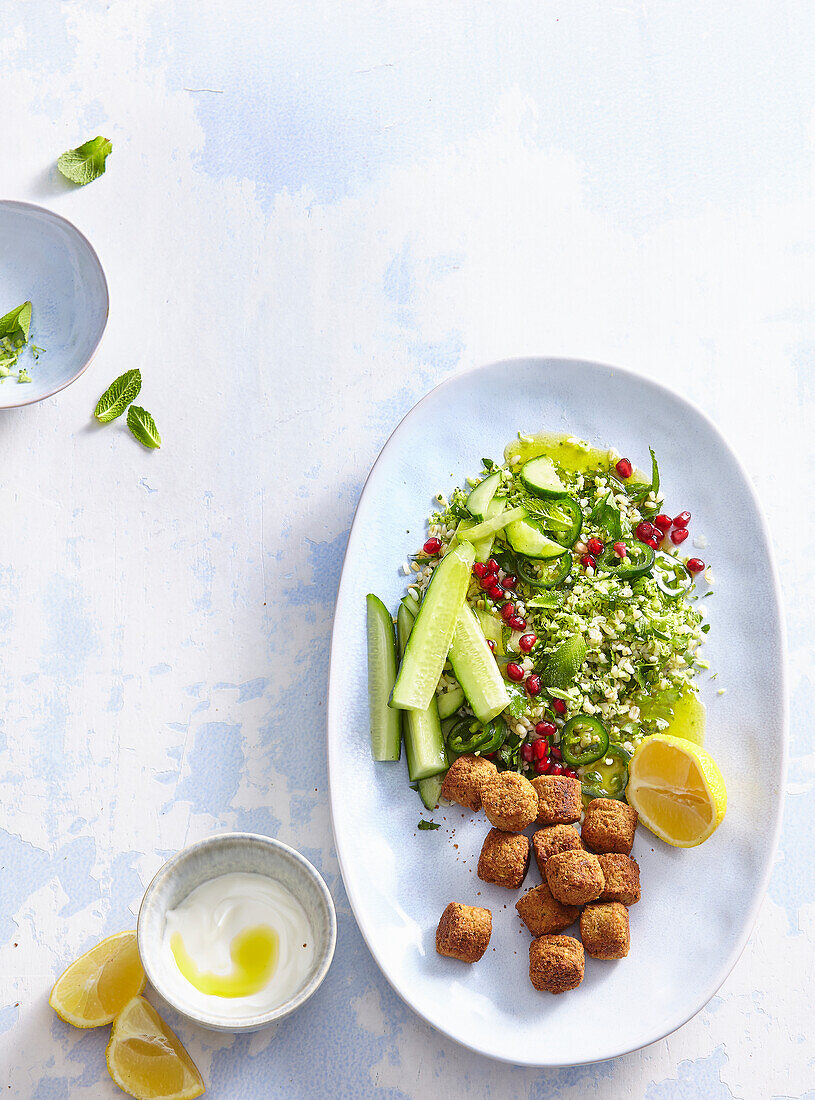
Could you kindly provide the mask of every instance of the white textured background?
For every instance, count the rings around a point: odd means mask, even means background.
[[[216,1097],[645,1097],[649,1099],[815,1097],[815,1044],[811,1024],[815,921],[813,688],[815,315],[815,9],[804,1],[680,2],[258,3],[254,0],[4,0],[0,33],[1,194],[44,204],[74,220],[96,245],[111,283],[111,323],[95,365],[57,399],[0,417],[0,1080],[4,1095],[40,1100],[121,1095],[105,1076],[103,1030],[79,1033],[56,1021],[45,1002],[55,974],[102,935],[131,925],[144,885],[167,853],[218,828],[253,828],[298,846],[325,872],[337,902],[341,927],[336,962],[318,998],[276,1031],[236,1040],[177,1026]],[[753,939],[736,969],[706,1010],[668,1040],[614,1062],[552,1073],[514,1070],[467,1054],[429,1031],[390,991],[361,942],[337,875],[326,806],[323,730],[328,637],[341,556],[362,479],[396,420],[435,382],[469,365],[521,353],[564,354],[617,362],[672,384],[717,419],[754,476],[775,532],[787,603],[792,687],[792,748],[785,825],[777,866]],[[141,402],[154,413],[166,445],[149,455],[119,425],[94,429],[88,415],[111,378],[136,365],[145,376]],[[56,155],[99,132],[115,143],[105,178],[76,191],[54,175]]]

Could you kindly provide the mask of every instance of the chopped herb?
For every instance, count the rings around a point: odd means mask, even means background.
[[[18,350],[28,341],[29,336],[32,310],[32,304],[29,300],[0,317],[0,339],[9,339]]]
[[[32,311],[32,303],[28,301],[0,317],[0,380],[14,375],[12,369],[17,365],[20,355],[28,343],[30,330]],[[25,367],[20,367],[16,373],[17,383],[29,383],[33,380]],[[32,344],[29,346],[34,359],[38,358],[41,349]]]
[[[138,395],[141,388],[141,375],[139,369],[132,369],[119,376],[108,388],[98,400],[93,416],[101,423],[108,423],[120,416]]]
[[[112,152],[112,143],[106,138],[98,136],[73,149],[69,150],[58,157],[57,166],[62,175],[72,182],[80,186],[86,185],[101,176],[105,171],[105,164],[107,156]]]
[[[161,438],[153,418],[148,411],[132,404],[128,409],[127,418],[128,427],[137,440],[147,448],[154,449],[161,447]]]
[[[436,830],[440,828],[440,824],[429,820],[420,819],[418,823],[418,829],[423,831],[432,830]]]

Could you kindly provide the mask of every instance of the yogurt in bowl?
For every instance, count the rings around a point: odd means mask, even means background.
[[[253,1031],[290,1014],[314,993],[329,968],[336,940],[336,920],[329,890],[313,866],[296,851],[270,838],[248,834],[225,834],[202,841],[178,853],[162,867],[148,887],[138,917],[138,945],[146,974],[158,993],[187,1018],[215,1030]]]

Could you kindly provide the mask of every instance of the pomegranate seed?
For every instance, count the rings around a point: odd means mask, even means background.
[[[676,545],[680,544],[688,537],[689,533],[687,529],[679,527],[671,532],[670,537],[671,541]]]
[[[536,741],[532,747],[534,759],[539,760],[544,759],[549,755],[548,743],[543,739]]]
[[[584,554],[581,559],[581,564],[587,569],[591,568],[592,569],[596,569],[596,559],[590,554]]]
[[[502,583],[506,589],[514,589],[517,584],[517,577],[512,574],[508,574],[504,579]]]
[[[548,738],[554,736],[557,731],[555,725],[547,721],[541,721],[536,724],[535,731],[540,735]]]
[[[533,758],[533,746],[528,742],[521,745],[521,753],[522,759],[528,763],[531,763]]]
[[[475,576],[480,579],[484,577],[486,573],[486,564],[479,562],[475,562],[473,566],[472,571]]]
[[[637,526],[635,530],[636,537],[641,541],[646,542],[653,536],[655,530],[654,525],[647,521],[642,521]]]
[[[644,540],[645,544],[649,546],[655,550],[659,547],[661,540],[661,535],[658,536],[660,537],[654,536]]]
[[[654,518],[654,523],[661,531],[666,532],[669,530],[673,523],[672,518],[665,514],[659,514]]]
[[[529,653],[536,643],[537,641],[537,636],[532,633],[528,634],[523,634],[518,643],[522,652]]]
[[[705,562],[698,558],[691,558],[686,562],[686,567],[691,574],[703,572],[705,568]]]
[[[495,601],[499,601],[503,599],[504,591],[500,584],[492,583],[487,590],[488,595]]]
[[[499,570],[498,562],[494,559],[490,558],[487,564],[487,571],[493,574],[497,574]]]
[[[487,644],[492,652],[495,653],[496,647],[496,642],[492,639],[486,639]]]
[[[691,513],[687,511],[683,511],[673,519],[673,525],[677,528],[686,528],[691,520]]]
[[[558,698],[554,698],[551,704],[552,708],[557,714],[562,715],[566,712],[566,705],[564,701]]]
[[[548,774],[555,776],[561,775],[563,772],[563,768],[560,764],[556,763],[550,763],[548,770]]]
[[[481,577],[479,582],[482,589],[487,590],[497,581],[494,575],[488,573]]]
[[[440,539],[436,537],[431,537],[424,543],[423,548],[425,553],[431,556],[437,555],[441,548],[442,544]]]
[[[624,542],[615,542],[613,545],[613,549],[615,554],[622,559],[627,556],[627,550]]]
[[[556,746],[552,746],[550,750],[550,754],[552,758],[556,761],[562,761],[562,754],[560,748]]]
[[[519,682],[523,680],[525,676],[525,671],[520,665],[514,662],[510,662],[506,667],[506,671],[508,678],[514,682]]]
[[[501,616],[506,622],[515,615],[515,605],[511,602],[506,602],[501,609]]]
[[[526,629],[527,623],[525,619],[521,616],[513,615],[507,621],[510,628],[514,631],[522,631]]]
[[[576,771],[570,767],[568,768],[563,768],[562,774],[568,777],[573,779],[577,779],[578,775]]]
[[[534,762],[534,769],[537,774],[545,774],[549,772],[550,768],[549,760],[538,760]]]
[[[541,677],[536,674],[531,674],[526,681],[526,689],[528,694],[533,697],[539,695],[542,689]]]
[[[624,479],[627,479],[631,477],[633,470],[632,463],[626,458],[621,458],[616,464],[615,468],[619,476]]]
[[[588,540],[587,545],[588,554],[596,557],[598,555],[602,552],[604,544],[598,537],[593,537]]]

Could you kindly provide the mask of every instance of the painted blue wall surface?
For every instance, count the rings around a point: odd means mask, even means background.
[[[75,385],[47,402],[0,416],[0,869],[0,1082],[9,1098],[120,1096],[105,1070],[106,1029],[80,1033],[53,1017],[46,996],[60,969],[103,936],[133,925],[144,886],[170,852],[218,829],[260,830],[297,847],[326,875],[339,912],[337,958],[318,996],[278,1028],[240,1039],[200,1032],[168,1013],[217,1098],[428,1097],[796,1098],[815,1095],[815,1038],[809,1025],[815,950],[813,679],[815,338],[815,10],[801,1],[570,3],[474,0],[470,4],[224,0],[5,0],[0,45],[4,196],[40,203],[72,219],[96,246],[110,282],[111,320],[96,362]],[[430,1030],[392,993],[361,940],[339,878],[327,808],[324,736],[329,635],[344,545],[365,474],[397,420],[435,383],[468,366],[529,352],[621,363],[674,386],[717,420],[753,475],[776,538],[788,619],[793,722],[785,827],[773,880],[750,945],[717,997],[669,1039],[615,1061],[550,1073],[510,1068],[465,1052]],[[115,376],[136,365],[165,445],[148,454],[119,421],[102,429],[88,422],[98,396]],[[100,132],[114,142],[104,178],[75,190],[54,170],[58,154]],[[0,240],[0,314],[7,280]],[[768,755],[780,731],[766,730]]]

